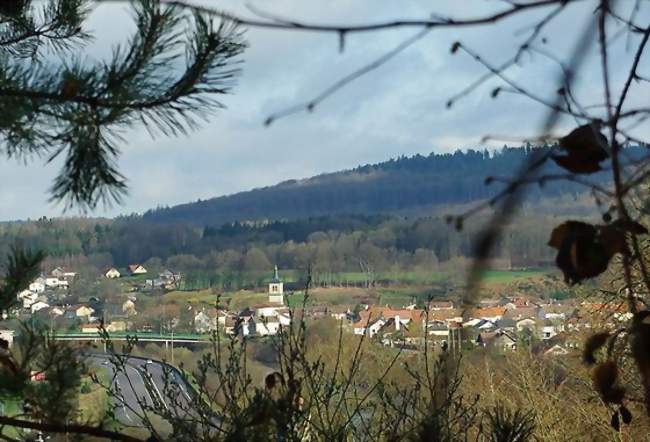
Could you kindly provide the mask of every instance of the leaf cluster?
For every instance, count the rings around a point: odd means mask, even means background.
[[[159,132],[165,135],[181,134],[196,127],[199,121],[223,106],[215,97],[229,92],[239,72],[236,59],[245,48],[243,36],[236,24],[224,20],[217,24],[197,13],[188,14],[173,6],[162,6],[158,0],[141,0],[133,5],[136,32],[126,44],[116,46],[109,61],[89,62],[71,41],[88,37],[80,27],[87,14],[86,2],[62,0],[54,4],[50,1],[48,11],[34,27],[40,29],[49,25],[59,34],[25,31],[22,38],[0,40],[0,48],[14,56],[0,58],[0,107],[9,110],[0,117],[0,139],[8,156],[44,155],[48,162],[63,156],[63,166],[51,189],[53,201],[65,200],[68,205],[92,208],[100,201],[107,204],[121,199],[126,191],[126,179],[119,171],[116,163],[125,130],[142,124],[152,133]],[[8,34],[16,33],[9,25],[33,20],[29,2],[11,18],[6,18]],[[58,41],[59,57],[43,57],[38,50],[50,40]],[[27,62],[20,57],[28,42],[35,61]]]

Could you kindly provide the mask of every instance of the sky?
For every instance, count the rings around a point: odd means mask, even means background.
[[[159,135],[154,138],[141,126],[124,133],[118,167],[128,180],[129,193],[121,205],[99,208],[84,215],[108,217],[204,199],[296,179],[382,161],[402,155],[450,152],[460,149],[520,145],[516,140],[537,136],[547,111],[543,106],[519,94],[502,93],[494,100],[489,92],[503,83],[494,78],[447,109],[445,105],[449,98],[485,73],[485,68],[460,51],[452,56],[449,49],[454,41],[461,41],[495,66],[506,61],[531,31],[531,26],[550,9],[534,11],[492,26],[459,29],[437,29],[384,65],[352,83],[320,104],[313,113],[300,113],[282,119],[267,127],[262,123],[271,114],[311,98],[338,79],[372,61],[419,30],[401,29],[347,36],[345,50],[340,54],[337,35],[250,28],[246,33],[249,47],[242,56],[243,72],[231,94],[220,99],[227,106],[189,135],[169,138]],[[433,13],[460,18],[478,16],[509,7],[505,1],[432,2],[421,0],[327,0],[222,1],[204,0],[202,4],[254,18],[254,13],[247,5],[281,16],[313,23],[354,24],[406,18],[426,18]],[[43,158],[31,158],[27,163],[3,157],[0,163],[4,184],[0,189],[0,220],[78,215],[79,211],[48,202],[48,190],[61,162],[46,164]],[[127,3],[112,2],[95,7],[86,26],[95,36],[95,43],[83,49],[89,60],[108,59],[112,47],[127,40],[134,27]],[[565,61],[582,27],[592,18],[593,2],[578,2],[554,20],[543,34],[547,42],[537,44]],[[554,100],[559,70],[558,64],[540,55],[524,55],[518,65],[507,71],[507,76],[546,99]],[[593,47],[576,79],[576,94],[585,106],[602,103],[601,73]],[[633,55],[635,37],[622,36],[612,43],[611,74],[614,94],[619,93]],[[646,103],[650,93],[648,87],[634,85],[630,95],[630,105]],[[576,126],[576,122],[564,117],[557,126],[558,136]],[[480,141],[487,133],[503,138],[489,143]],[[636,134],[648,137],[648,125],[639,127]],[[650,60],[642,60],[642,66],[647,73]],[[631,2],[619,2],[624,10]]]

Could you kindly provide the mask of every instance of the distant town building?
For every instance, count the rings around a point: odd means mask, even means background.
[[[106,269],[105,269],[103,273],[103,274],[106,278],[113,279],[119,278],[121,275],[119,271],[114,267],[110,267]]]
[[[76,276],[76,272],[73,272],[66,269],[62,267],[56,267],[55,269],[51,271],[51,275],[59,279],[72,279]]]
[[[147,272],[146,268],[140,264],[132,264],[128,266],[128,269],[131,275],[135,275],[146,274]]]
[[[268,289],[269,298],[268,299],[269,303],[284,304],[283,293],[283,282],[280,280],[277,264],[274,269],[274,276],[272,280],[269,284]]]
[[[83,324],[81,327],[81,332],[84,333],[99,333],[101,325],[99,322],[91,322],[93,323]]]
[[[45,290],[45,279],[41,277],[39,277],[29,285],[29,289],[31,292],[38,293],[43,293]]]
[[[135,304],[133,300],[129,299],[127,299],[122,305],[122,312],[128,316],[132,316],[137,314],[137,312],[135,308]]]
[[[42,301],[38,301],[30,305],[31,311],[33,313],[34,313],[40,310],[45,309],[50,307],[49,304],[46,303]]]
[[[212,312],[206,312],[204,309],[194,316],[194,328],[197,333],[207,333],[217,329],[218,324],[216,315],[209,314]]]
[[[69,284],[67,279],[61,279],[57,277],[48,277],[46,278],[45,279],[45,286],[49,288],[67,288]]]
[[[17,296],[18,300],[23,302],[23,308],[27,309],[38,300],[38,294],[29,290],[22,290]]]

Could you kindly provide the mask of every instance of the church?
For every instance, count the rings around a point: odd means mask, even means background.
[[[280,304],[284,304],[283,293],[283,283],[279,277],[278,268],[276,264],[274,271],[274,275],[273,278],[269,284],[268,291],[268,299],[269,303]]]

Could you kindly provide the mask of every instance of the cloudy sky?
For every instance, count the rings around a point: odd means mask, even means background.
[[[96,209],[91,216],[110,216],[223,195],[301,177],[378,162],[401,155],[424,154],[483,146],[479,141],[486,134],[525,138],[536,135],[546,110],[529,99],[515,94],[502,94],[494,100],[489,93],[500,82],[492,80],[447,110],[446,101],[486,71],[462,52],[451,56],[449,49],[453,41],[460,40],[496,65],[508,59],[548,9],[531,12],[496,26],[462,29],[437,29],[386,64],[353,83],[322,103],[313,114],[296,114],[265,127],[262,122],[270,114],[310,98],[339,78],[372,61],[417,31],[411,28],[348,36],[344,53],[339,53],[337,35],[253,29],[246,31],[250,46],[243,56],[243,73],[232,95],[222,98],[226,108],[189,136],[152,139],[142,127],[126,133],[119,166],[129,181],[129,195],[121,206]],[[254,0],[249,4],[277,15],[319,23],[358,23],[400,18],[427,18],[432,12],[459,17],[474,17],[508,7],[504,1],[431,2],[422,0],[280,0],[268,1]],[[48,189],[60,165],[36,159],[26,164],[2,158],[0,168],[4,184],[0,189],[0,220],[64,215],[61,207],[48,202]],[[87,25],[95,34],[97,42],[86,49],[89,58],[100,60],[110,54],[111,45],[125,42],[133,27],[126,4],[116,2],[96,7]],[[580,2],[555,19],[544,34],[548,42],[543,47],[564,59],[593,10],[593,2]],[[553,100],[559,66],[543,56],[524,56],[508,73],[509,77],[545,98]],[[578,79],[577,95],[585,106],[602,103],[601,76],[594,47]],[[633,54],[635,39],[623,34],[613,45],[612,75],[615,93],[619,92]],[[243,2],[206,0],[202,3],[247,16],[254,16]],[[630,94],[631,105],[647,102],[650,92],[641,85]],[[568,129],[576,123],[564,118],[557,132]],[[648,136],[647,125],[636,132]],[[646,73],[650,60],[642,61]],[[620,2],[624,8],[632,2]],[[491,145],[502,146],[503,140]]]

